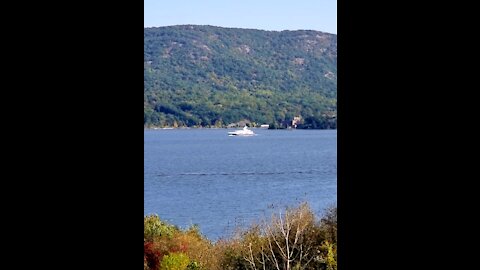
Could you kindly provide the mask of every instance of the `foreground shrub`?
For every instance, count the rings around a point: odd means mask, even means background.
[[[215,245],[211,243],[208,239],[201,234],[198,226],[193,226],[181,233],[175,234],[174,240],[177,244],[177,248],[186,254],[190,259],[196,263],[199,268],[212,270],[221,269],[221,260],[220,262],[221,255]]]
[[[321,252],[320,254],[321,255],[316,258],[318,263],[318,269],[335,270],[337,269],[336,245],[331,243],[328,241],[324,241],[321,246],[320,248]]]
[[[315,219],[313,213],[307,204],[303,204],[295,208],[288,209],[283,213],[273,214],[270,220],[265,220],[259,225],[255,225],[244,233],[242,237],[244,250],[242,251],[245,260],[249,263],[249,269],[285,269],[289,270],[295,267],[299,269],[307,269],[307,267],[313,260],[315,256],[315,243],[310,234],[315,231]]]
[[[240,230],[231,239],[222,239],[213,243],[201,234],[198,226],[193,226],[185,230],[180,230],[173,226],[163,222],[155,215],[145,217],[144,227],[148,230],[145,234],[144,270],[170,269],[193,270],[240,270],[254,269],[293,270],[300,269],[311,270],[315,269],[330,270],[337,270],[336,244],[337,240],[337,211],[335,207],[329,208],[320,220],[316,219],[314,213],[306,203],[273,214],[270,219],[264,219],[246,229]]]
[[[160,266],[160,270],[186,270],[186,269],[190,262],[188,256],[183,253],[172,253],[164,256],[162,261],[161,262]]]
[[[149,242],[149,241],[153,241],[153,239],[157,237],[166,236],[171,237],[175,231],[177,231],[176,227],[168,224],[164,222],[159,219],[158,215],[153,214],[145,217],[144,218],[144,241]]]
[[[144,269],[158,269],[159,267],[164,254],[158,247],[154,242],[144,242]]]
[[[332,243],[337,243],[337,208],[335,207],[331,207],[326,210],[326,211],[320,220],[320,227],[322,231],[323,235],[324,238]]]

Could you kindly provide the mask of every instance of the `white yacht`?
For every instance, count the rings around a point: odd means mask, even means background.
[[[244,128],[240,130],[236,130],[234,131],[228,132],[228,136],[252,136],[257,135],[251,130],[249,130],[247,126],[244,126]]]

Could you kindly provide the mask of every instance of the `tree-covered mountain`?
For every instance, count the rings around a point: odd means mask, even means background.
[[[301,126],[309,128],[335,128],[337,81],[337,35],[310,30],[286,31],[269,31],[193,25],[144,28],[144,126],[223,126],[243,120],[258,124],[269,124],[277,126],[292,120],[296,115],[301,117]]]

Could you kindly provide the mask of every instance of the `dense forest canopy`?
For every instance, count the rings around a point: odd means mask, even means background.
[[[222,127],[245,120],[252,125],[268,124],[272,127],[288,126],[295,117],[299,117],[298,126],[305,128],[336,128],[337,86],[337,35],[309,30],[287,31],[269,31],[194,25],[173,26],[144,29],[144,125],[148,127],[185,126]]]

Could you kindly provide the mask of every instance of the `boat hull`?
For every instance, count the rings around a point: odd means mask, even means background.
[[[245,127],[241,130],[237,130],[229,132],[228,131],[228,136],[252,136],[257,135],[254,132]]]
[[[243,134],[229,133],[228,136],[254,136],[257,134]]]

